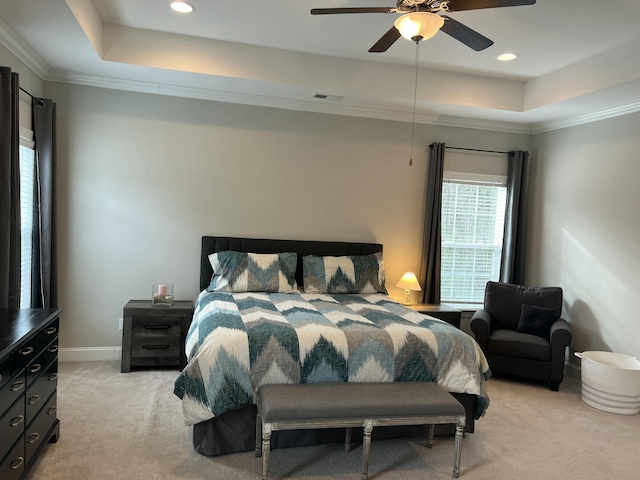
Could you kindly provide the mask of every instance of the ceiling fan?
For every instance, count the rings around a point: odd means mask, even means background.
[[[373,52],[384,52],[402,36],[416,42],[430,37],[440,30],[476,51],[481,51],[493,45],[493,41],[459,22],[445,15],[439,15],[440,12],[452,12],[500,7],[518,6],[535,4],[537,0],[397,0],[396,7],[315,8],[311,10],[311,15],[342,14],[367,13],[393,13],[404,14],[394,24],[368,51]]]

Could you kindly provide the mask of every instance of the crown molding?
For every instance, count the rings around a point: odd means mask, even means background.
[[[47,76],[46,81],[142,93],[230,103],[326,114],[406,122],[412,122],[412,112],[391,109],[375,108],[341,104],[334,101],[308,99],[295,99],[201,88],[179,86],[140,81],[116,79],[104,77],[53,72]],[[523,124],[440,115],[434,112],[416,112],[416,123],[523,134],[531,134],[531,125]]]
[[[11,30],[0,20],[0,43],[5,47],[31,70],[39,77],[43,80],[45,80],[49,70],[47,63],[36,53],[15,36]]]
[[[498,121],[494,120],[478,119],[463,117],[441,115],[433,124],[440,126],[446,126],[493,131],[518,134],[526,134],[528,135],[532,133],[531,125],[527,123],[519,123]]]
[[[531,133],[536,134],[572,127],[604,120],[639,112],[640,110],[640,101],[624,105],[611,108],[605,109],[587,114],[569,118],[545,122],[533,125]]]

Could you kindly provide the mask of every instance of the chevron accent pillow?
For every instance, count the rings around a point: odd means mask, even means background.
[[[263,292],[298,293],[295,275],[297,260],[297,253],[288,252],[275,254],[263,254],[228,251],[222,251],[212,254],[208,258],[213,270],[213,276],[207,291],[230,292],[236,293],[245,292]]]
[[[385,283],[384,261],[381,253],[371,255],[345,256],[338,257],[309,255],[303,257],[303,277],[305,293],[354,294],[379,293],[387,294]]]

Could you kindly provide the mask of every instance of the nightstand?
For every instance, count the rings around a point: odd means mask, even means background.
[[[461,311],[445,304],[414,304],[406,306],[420,313],[426,314],[447,322],[456,327],[456,328],[460,328],[461,320]]]
[[[181,370],[186,366],[185,343],[186,335],[193,316],[193,301],[176,301],[170,306],[151,305],[151,300],[130,300],[123,309],[123,327],[121,373],[131,372],[131,367],[174,366]]]

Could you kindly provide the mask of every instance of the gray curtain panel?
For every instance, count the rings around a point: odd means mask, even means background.
[[[0,244],[0,308],[20,308],[20,244],[21,240],[20,229],[20,187],[19,152],[19,78],[17,73],[13,73],[9,67],[0,67]]]
[[[32,274],[32,297],[31,302],[33,308],[53,308],[58,306],[57,264],[56,195],[55,191],[57,154],[56,143],[56,105],[51,99],[33,99],[32,104],[37,183],[35,199]]]
[[[505,283],[524,284],[524,269],[527,201],[528,187],[528,173],[529,153],[525,151],[511,151],[508,155],[507,196],[502,257],[501,262],[500,281]]]
[[[445,143],[434,143],[429,146],[429,165],[427,179],[426,207],[423,240],[422,259],[418,280],[423,288],[421,294],[423,303],[440,303],[441,253],[441,217]]]

